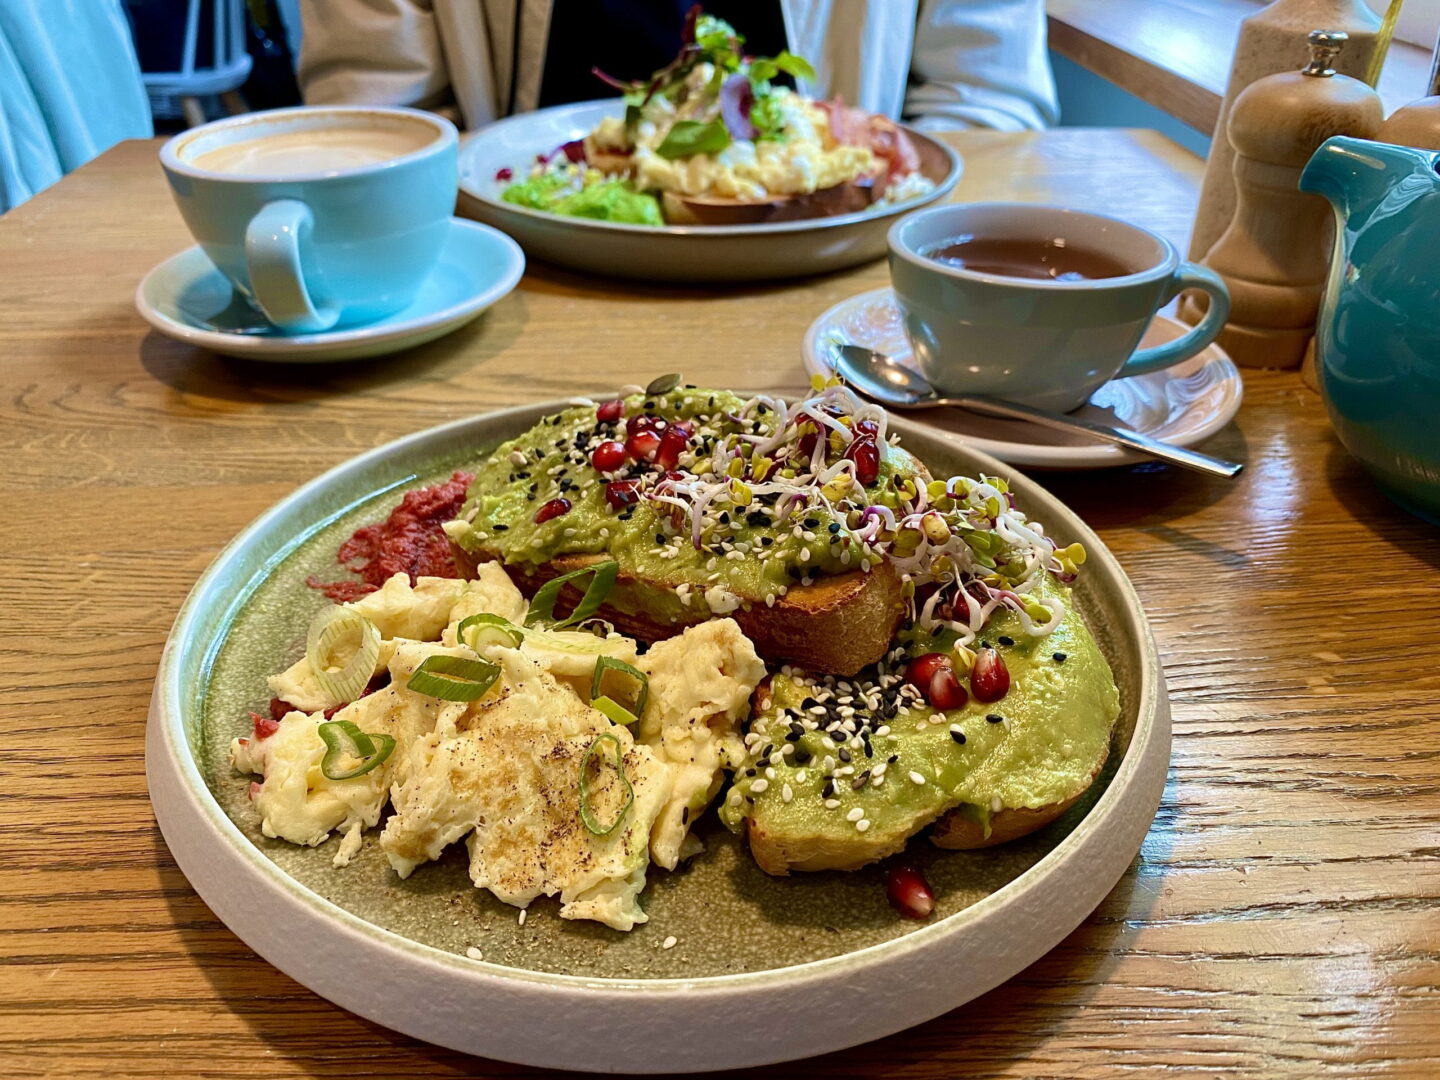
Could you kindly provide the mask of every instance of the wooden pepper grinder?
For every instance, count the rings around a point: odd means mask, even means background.
[[[1322,197],[1298,191],[1298,176],[1316,149],[1333,134],[1372,139],[1384,115],[1378,95],[1361,81],[1336,73],[1331,63],[1347,38],[1343,32],[1316,30],[1309,34],[1310,62],[1303,70],[1269,76],[1251,85],[1234,101],[1227,134],[1233,148],[1236,212],[1232,222],[1201,261],[1222,275],[1232,295],[1231,318],[1217,340],[1236,362],[1246,367],[1299,367],[1313,332],[1327,271],[1333,234],[1332,210]],[[1207,306],[1204,297],[1190,293],[1181,309],[1182,317],[1197,322]]]
[[[1230,115],[1237,97],[1258,79],[1282,72],[1293,72],[1306,62],[1308,33],[1317,26],[1348,33],[1349,41],[1336,67],[1342,73],[1374,84],[1389,41],[1383,22],[1364,0],[1274,0],[1242,21],[1202,183],[1188,254],[1189,259],[1198,260],[1214,245],[1234,215],[1233,153],[1226,135]]]

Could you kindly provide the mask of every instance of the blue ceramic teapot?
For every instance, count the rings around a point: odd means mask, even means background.
[[[1337,436],[1394,500],[1432,521],[1440,524],[1440,171],[1440,154],[1346,137],[1333,137],[1318,149],[1301,175],[1300,188],[1328,198],[1337,214],[1336,246],[1315,338],[1321,388]]]

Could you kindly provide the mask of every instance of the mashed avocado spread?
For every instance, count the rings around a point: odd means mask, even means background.
[[[446,531],[466,551],[535,566],[564,553],[609,553],[629,572],[675,588],[678,608],[701,614],[723,614],[741,604],[772,603],[792,587],[823,574],[870,569],[884,556],[863,538],[868,507],[893,516],[904,493],[915,493],[919,469],[913,457],[884,441],[869,412],[827,418],[842,430],[869,423],[848,443],[824,423],[806,412],[781,414],[774,403],[718,391],[679,388],[663,394],[638,394],[600,405],[578,405],[549,418],[499,448],[477,468],[469,499]],[[618,463],[604,457],[624,451]]]
[[[781,838],[798,862],[817,849],[851,848],[862,863],[896,850],[919,828],[959,805],[984,823],[999,808],[1037,808],[1060,802],[1083,790],[1106,755],[1112,725],[1118,713],[1118,695],[1109,667],[1081,618],[1068,604],[1068,588],[1046,585],[1044,595],[1065,604],[1067,611],[1055,628],[1041,638],[1026,635],[1014,611],[1001,610],[984,626],[984,641],[999,652],[1008,669],[1012,687],[1001,700],[985,705],[972,696],[962,708],[937,711],[903,677],[905,649],[896,649],[877,668],[850,681],[810,676],[793,669],[773,677],[770,706],[752,722],[751,732],[759,735],[720,812],[726,826],[737,830],[747,817],[768,835]]]

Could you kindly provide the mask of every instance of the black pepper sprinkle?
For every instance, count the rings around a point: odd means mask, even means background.
[[[689,810],[689,806],[682,807],[682,825],[688,824]]]
[[[1067,654],[1060,652],[1056,652],[1052,655],[1052,659],[1057,663],[1064,663],[1067,658]]]
[[[1003,722],[1004,718],[1002,715],[993,713],[985,715],[987,722],[994,724]]]
[[[951,730],[950,734],[953,741],[960,745],[964,745],[966,741],[966,737],[963,732]]]
[[[1002,646],[1011,646],[1014,644],[1014,640],[1007,636],[1002,635],[997,639],[999,644]]]

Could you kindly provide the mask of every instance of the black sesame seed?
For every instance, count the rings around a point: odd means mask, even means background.
[[[819,523],[818,519],[811,517],[804,518],[803,524],[806,529],[812,529],[818,527]]]
[[[841,761],[848,764],[852,759],[852,755],[848,749],[844,747],[841,747],[838,752],[838,756]]]
[[[795,752],[792,756],[792,761],[795,766],[803,766],[807,764],[811,761],[813,756],[809,750],[797,744]]]
[[[898,759],[898,754],[891,754],[887,759],[887,764],[894,764]]]
[[[682,825],[688,824],[689,810],[689,806],[682,807]]]
[[[665,534],[657,532],[655,536],[656,545],[664,545],[666,542]]]
[[[502,532],[508,530],[509,526],[502,523],[497,523],[492,526],[492,530]]]
[[[761,537],[761,545],[767,547],[772,545],[773,541],[772,537],[766,536]]]
[[[842,730],[836,730],[829,733],[832,740],[837,743],[846,742],[849,736]]]
[[[1007,636],[1002,635],[997,639],[999,644],[1002,646],[1011,646],[1014,644],[1014,640]]]
[[[869,769],[855,776],[851,783],[852,790],[859,790],[865,786],[869,779],[870,775]]]
[[[838,522],[831,522],[828,527],[828,531],[833,534],[838,533],[841,527]]]
[[[963,732],[951,730],[950,734],[953,741],[960,745],[964,745],[966,741],[966,737]]]
[[[1052,659],[1057,663],[1064,663],[1067,658],[1067,654],[1060,652],[1056,652],[1052,655]]]
[[[833,797],[835,793],[835,786],[833,778],[828,778],[821,792],[823,798],[828,799]]]
[[[1001,714],[996,714],[992,713],[986,715],[987,722],[994,724],[1003,722],[1004,718]]]
[[[752,767],[745,770],[745,776],[752,777],[757,774],[757,769]]]
[[[746,515],[745,521],[749,526],[758,528],[766,526],[769,522],[769,517],[762,512],[756,511]]]

